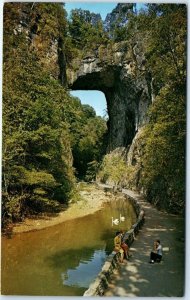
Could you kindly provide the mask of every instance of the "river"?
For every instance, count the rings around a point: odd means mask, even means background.
[[[60,224],[37,231],[14,234],[11,238],[5,237],[2,238],[2,295],[28,295],[51,296],[81,296],[88,287],[90,283],[96,277],[105,261],[106,257],[113,251],[113,239],[117,230],[129,230],[136,219],[136,215],[132,206],[126,198],[119,197],[116,201],[105,203],[102,209],[93,214],[87,216],[64,222]],[[112,225],[112,217],[120,219],[120,215],[125,218],[125,221],[121,221],[119,225]]]

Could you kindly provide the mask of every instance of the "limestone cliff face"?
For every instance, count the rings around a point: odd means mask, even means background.
[[[133,3],[118,3],[111,13],[108,13],[105,19],[104,23],[104,27],[107,32],[110,32],[112,27],[117,25],[117,26],[121,27],[126,25],[128,21],[128,14],[132,14],[135,9],[135,4]]]
[[[17,3],[7,3],[4,8],[4,14],[14,12],[12,16],[12,23],[14,24],[13,35],[18,39],[24,38],[29,52],[35,52],[39,63],[48,74],[55,79],[60,79],[64,85],[65,83],[65,70],[66,68],[64,51],[63,47],[63,43],[64,22],[64,12],[62,9],[61,4],[57,3],[42,3],[36,2],[26,3]]]
[[[30,50],[34,50],[37,54],[39,60],[46,71],[53,77],[57,79],[60,78],[62,83],[72,90],[99,90],[104,92],[107,102],[107,107],[109,116],[108,127],[108,153],[119,147],[124,147],[129,148],[137,132],[147,121],[146,113],[148,108],[151,103],[153,95],[151,80],[151,76],[146,69],[146,62],[143,53],[143,47],[141,41],[137,39],[134,43],[126,42],[111,44],[106,47],[101,45],[94,51],[86,53],[81,57],[76,58],[66,66],[63,45],[63,41],[60,35],[61,18],[57,20],[57,12],[58,6],[52,4],[46,4],[49,10],[55,10],[55,15],[51,15],[51,19],[47,19],[50,15],[44,10],[43,3],[29,3],[22,5],[18,3],[18,17],[15,23],[14,32],[18,37],[24,33],[26,37],[26,42]]]
[[[68,87],[73,90],[99,90],[104,92],[107,102],[107,107],[109,116],[108,127],[108,153],[119,147],[128,147],[132,142],[139,128],[140,128],[147,122],[147,118],[146,114],[152,98],[151,81],[151,77],[146,68],[146,64],[141,45],[138,41],[135,45],[128,45],[125,41],[106,48],[102,46],[99,47],[96,52],[87,53],[80,59],[78,58],[73,61],[67,71],[67,75]]]

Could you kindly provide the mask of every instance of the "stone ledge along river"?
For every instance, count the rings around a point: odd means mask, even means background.
[[[115,196],[115,198],[111,197],[111,200],[104,203],[101,209],[92,214],[66,221],[60,224],[40,230],[15,234],[10,238],[6,237],[2,237],[2,295],[28,295],[51,296],[82,296],[84,292],[99,273],[107,257],[113,251],[113,241],[116,231],[122,229],[128,231],[136,220],[136,214],[130,201],[120,194]],[[125,221],[121,221],[119,226],[112,224],[112,217],[120,219],[120,215],[125,217]]]

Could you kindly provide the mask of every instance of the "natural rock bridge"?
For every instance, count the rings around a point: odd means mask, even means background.
[[[146,62],[139,44],[129,48],[126,43],[118,43],[113,46],[105,47],[101,46],[97,49],[88,53],[81,58],[74,59],[67,71],[67,80],[69,89],[76,90],[100,90],[105,94],[109,118],[108,125],[108,151],[111,151],[119,147],[126,147],[131,144],[136,132],[146,121],[146,113],[152,98],[152,82],[150,74],[147,71],[145,67]]]

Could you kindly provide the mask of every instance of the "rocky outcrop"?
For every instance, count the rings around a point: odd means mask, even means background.
[[[127,148],[132,142],[137,132],[147,121],[146,112],[153,98],[153,86],[151,77],[149,73],[146,69],[146,61],[143,54],[143,48],[141,38],[136,37],[135,41],[115,43],[110,42],[107,46],[101,45],[95,50],[84,52],[74,59],[66,67],[66,63],[62,36],[57,29],[61,24],[61,19],[56,20],[56,15],[52,17],[52,21],[55,28],[52,29],[46,19],[48,16],[43,8],[43,4],[35,3],[22,5],[18,4],[19,13],[20,15],[14,29],[14,34],[19,36],[24,33],[30,50],[35,50],[44,69],[54,78],[60,78],[62,84],[73,90],[100,90],[105,94],[109,118],[108,123],[108,132],[107,151],[110,152],[117,148],[123,147]],[[111,23],[121,15],[126,16],[126,11],[133,12],[133,4],[118,4],[109,17]],[[55,9],[54,4],[47,4],[48,9]],[[47,37],[46,32],[51,31],[51,36]],[[100,17],[96,15],[94,22]]]
[[[135,5],[136,4],[130,3],[119,3],[111,13],[107,14],[106,18],[104,22],[104,26],[105,30],[109,32],[111,29],[111,27],[117,27],[115,26],[121,27],[126,25],[128,21],[128,14],[134,13],[133,12]]]
[[[23,42],[27,46],[30,53],[35,53],[39,63],[48,74],[53,78],[61,80],[62,84],[66,85],[66,78],[65,74],[66,68],[66,63],[63,43],[64,27],[64,14],[61,3],[42,3],[38,2],[24,3],[17,2],[19,3],[7,3],[4,7],[4,15],[13,13],[12,19],[12,23],[14,24],[13,34],[19,41],[22,36]]]
[[[104,93],[107,101],[107,108],[109,117],[108,126],[108,153],[118,147],[126,147],[131,144],[134,137],[139,128],[143,126],[147,121],[146,113],[148,108],[151,103],[152,94],[151,85],[151,77],[145,67],[146,62],[143,53],[141,44],[137,42],[132,46],[125,42],[115,44],[106,47],[100,46],[95,52],[86,53],[82,58],[78,58],[72,61],[71,65],[67,69],[67,75],[68,87],[72,90],[99,90]]]

